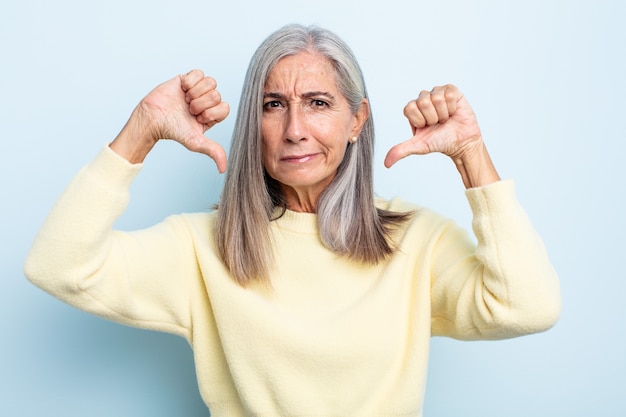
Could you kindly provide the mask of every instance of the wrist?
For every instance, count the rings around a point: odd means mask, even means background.
[[[154,139],[150,133],[150,129],[146,126],[141,115],[140,105],[132,114],[128,121],[113,142],[109,145],[112,150],[125,159],[134,164],[138,163],[142,163],[147,155],[155,145],[158,139]]]
[[[490,184],[501,180],[497,172],[484,143],[480,140],[475,147],[464,152],[453,160],[462,178],[466,188],[474,188]]]

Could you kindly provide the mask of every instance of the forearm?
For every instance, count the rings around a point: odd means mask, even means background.
[[[197,273],[197,266],[187,231],[179,217],[173,217],[150,228],[134,232],[113,231],[113,224],[128,204],[130,184],[142,166],[129,164],[109,149],[105,149],[77,175],[52,209],[34,242],[25,263],[25,274],[35,285],[67,303],[87,312],[130,325],[170,332],[187,337],[189,284]]]
[[[97,266],[93,266],[94,259],[107,244],[113,224],[118,216],[124,211],[129,198],[128,188],[141,166],[124,164],[124,168],[111,169],[111,165],[122,163],[121,159],[109,151],[107,155],[101,154],[88,166],[84,168],[73,180],[58,200],[48,215],[35,240],[26,261],[25,270],[27,277],[38,286],[64,300],[81,287],[79,281],[81,275],[90,275]],[[105,171],[108,175],[108,182],[102,179]],[[111,182],[118,187],[108,186]]]
[[[462,339],[489,339],[511,337],[545,330],[557,321],[560,310],[560,296],[558,278],[550,262],[542,241],[515,196],[513,182],[503,181],[488,187],[470,189],[466,193],[474,214],[473,223],[477,244],[475,248],[467,242],[460,231],[452,227],[440,236],[434,256],[435,261],[432,291],[434,334],[446,335]]]

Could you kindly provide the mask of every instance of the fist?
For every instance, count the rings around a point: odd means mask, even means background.
[[[203,72],[199,70],[193,70],[188,73],[180,77],[181,87],[185,95],[185,102],[187,103],[189,113],[193,115],[198,123],[202,124],[205,131],[209,129],[216,124],[224,120],[229,115],[229,105],[221,100],[221,96],[217,89],[217,83],[213,78],[204,76]]]
[[[461,92],[453,85],[445,85],[421,92],[417,99],[411,101],[404,107],[404,115],[408,119],[413,136],[408,140],[391,148],[385,159],[385,166],[390,167],[404,157],[415,154],[420,155],[436,152],[442,153],[454,159],[462,158],[463,154],[482,142],[481,134],[473,111]]]
[[[205,154],[214,159],[220,172],[224,172],[226,167],[226,154],[220,145],[204,136],[205,132],[217,123],[225,119],[229,112],[229,105],[222,101],[220,93],[216,90],[217,84],[213,78],[207,77],[199,70],[193,70],[186,74],[177,76],[161,84],[151,91],[138,105],[125,129],[132,128],[132,134],[124,136],[134,136],[141,143],[155,144],[159,139],[169,139],[179,142],[189,150]]]

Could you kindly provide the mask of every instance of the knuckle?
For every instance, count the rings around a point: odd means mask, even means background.
[[[206,110],[202,111],[201,116],[205,121],[205,123],[213,123],[213,124],[217,122],[216,114],[211,110],[213,109],[204,109]]]
[[[439,90],[437,90],[431,94],[431,99],[432,103],[436,106],[445,103],[446,99],[443,91]]]
[[[451,100],[454,99],[460,95],[460,91],[459,90],[456,86],[451,84],[447,84],[444,89],[444,93],[446,98]]]
[[[423,90],[415,101],[418,107],[422,108],[429,105],[431,102],[431,93]]]
[[[189,109],[190,113],[196,115],[200,113],[201,111],[201,109],[197,101],[198,100],[192,100],[189,104]]]
[[[204,79],[204,83],[205,83],[208,89],[215,89],[217,86],[217,82],[213,77],[207,76]]]
[[[183,78],[183,82],[185,85],[190,87],[194,85],[198,80],[202,78],[204,74],[201,70],[197,69],[192,69],[181,78]]]
[[[404,107],[403,112],[404,116],[407,117],[408,117],[414,112],[415,108],[415,100],[412,100]]]
[[[216,90],[212,90],[208,93],[208,97],[212,102],[217,103],[221,102],[221,94]]]
[[[230,111],[230,106],[226,103],[221,103],[220,107],[216,108],[217,112],[217,114],[216,119],[219,121],[223,121],[228,115]]]
[[[194,100],[198,98],[198,93],[197,89],[193,88],[193,86],[190,86],[188,90],[186,92],[186,97],[190,100]]]
[[[424,116],[421,112],[417,112],[411,120],[411,122],[415,127],[420,128],[424,127],[426,124],[426,120]]]

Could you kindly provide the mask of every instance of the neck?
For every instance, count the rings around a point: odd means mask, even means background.
[[[314,187],[299,188],[282,185],[283,195],[288,209],[295,212],[316,213],[317,202],[320,195],[324,188],[318,189],[314,189]]]

